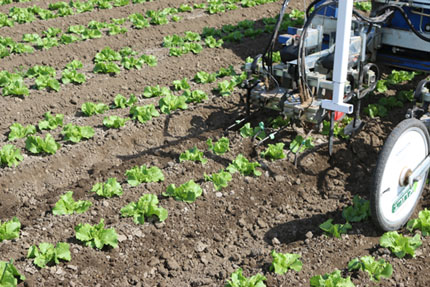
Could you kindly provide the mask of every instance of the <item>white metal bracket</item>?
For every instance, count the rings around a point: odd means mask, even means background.
[[[347,74],[348,66],[351,31],[353,4],[353,0],[340,0],[338,5],[336,36],[336,44],[334,60],[333,75],[333,98],[330,100],[322,100],[322,108],[330,110],[343,112],[349,114],[353,112],[353,105],[349,104],[343,102],[344,94],[344,90]]]

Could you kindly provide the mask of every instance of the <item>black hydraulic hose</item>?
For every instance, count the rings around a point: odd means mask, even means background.
[[[421,39],[427,42],[430,42],[430,37],[427,37],[425,36],[417,30],[416,29],[411,22],[409,18],[403,8],[395,5],[388,5],[383,7],[380,9],[384,8],[388,9],[392,8],[400,12],[406,22],[415,35],[419,37]]]
[[[263,69],[264,67],[264,57],[267,53],[271,54],[269,56],[270,69],[271,68],[272,62],[271,53],[272,55],[271,49],[272,51],[275,44],[279,31],[281,25],[283,20],[283,17],[285,13],[285,11],[290,1],[291,0],[284,0],[279,16],[279,17],[272,35],[271,40],[268,45],[263,54]]]
[[[321,0],[314,0],[314,1],[310,3],[306,10],[306,16],[308,19],[311,13],[310,10],[319,2],[321,2]]]
[[[353,14],[357,17],[366,22],[373,24],[382,24],[386,22],[388,18],[389,17],[394,13],[393,11],[389,11],[386,13],[379,16],[375,17],[368,18],[364,16],[358,11],[355,9],[353,9]]]

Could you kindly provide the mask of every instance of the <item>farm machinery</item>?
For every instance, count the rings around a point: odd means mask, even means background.
[[[380,75],[378,64],[387,65],[415,71],[430,72],[430,0],[372,0],[372,10],[366,15],[355,9],[353,0],[315,0],[307,8],[303,27],[297,28],[289,27],[286,34],[279,33],[284,14],[290,1],[284,0],[275,29],[264,53],[256,57],[252,63],[248,63],[245,68],[249,76],[246,82],[246,102],[248,115],[251,108],[266,108],[277,111],[292,120],[318,128],[324,119],[330,119],[328,146],[330,156],[333,151],[334,127],[336,122],[346,114],[352,114],[353,119],[345,128],[345,135],[353,135],[361,130],[364,123],[360,118],[361,100],[376,88]],[[403,226],[412,214],[419,200],[425,185],[430,165],[430,139],[429,135],[430,121],[430,80],[422,80],[415,89],[413,107],[408,110],[404,120],[393,129],[379,154],[370,194],[372,217],[376,225],[383,230],[396,230]],[[280,45],[281,63],[274,65],[271,58],[275,48]]]

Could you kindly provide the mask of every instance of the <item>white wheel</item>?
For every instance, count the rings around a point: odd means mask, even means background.
[[[426,170],[421,178],[409,189],[405,184],[410,174],[425,158],[429,152],[429,134],[424,124],[416,119],[408,119],[401,122],[391,133],[388,137],[379,155],[372,186],[370,203],[373,220],[378,227],[386,231],[398,229],[404,225],[412,214],[419,200],[426,181],[428,170]]]

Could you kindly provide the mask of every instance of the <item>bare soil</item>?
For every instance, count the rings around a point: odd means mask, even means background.
[[[382,280],[379,286],[429,286],[429,241],[426,237],[415,258],[398,259],[378,244],[381,233],[370,221],[353,224],[353,229],[339,239],[326,237],[318,226],[330,217],[342,224],[341,210],[352,203],[355,194],[369,199],[370,184],[378,153],[391,129],[402,120],[407,107],[394,110],[383,120],[366,118],[366,127],[348,142],[337,140],[332,158],[328,156],[326,138],[315,134],[316,148],[299,156],[296,168],[292,154],[286,159],[270,162],[258,156],[264,147],[254,148],[250,139],[243,139],[237,130],[226,132],[233,149],[222,157],[206,152],[208,163],[178,162],[180,153],[195,146],[207,151],[205,140],[220,138],[228,126],[244,115],[243,91],[237,89],[231,97],[220,97],[210,91],[217,85],[193,85],[193,89],[202,89],[210,94],[209,100],[168,116],[163,115],[144,124],[130,121],[121,129],[105,129],[101,123],[105,115],[128,116],[128,109],[111,110],[102,115],[85,117],[80,112],[81,104],[88,101],[110,104],[117,93],[140,95],[146,85],[170,86],[173,80],[194,76],[197,71],[216,72],[222,67],[235,66],[238,72],[245,58],[262,52],[270,35],[265,34],[238,44],[227,44],[221,49],[205,49],[198,55],[189,54],[179,57],[168,57],[168,51],[161,46],[164,36],[189,30],[201,33],[204,26],[218,27],[247,19],[256,20],[277,15],[281,3],[274,3],[251,8],[244,8],[217,15],[202,14],[196,11],[181,22],[137,30],[130,29],[126,34],[81,42],[24,55],[14,55],[0,60],[0,69],[6,70],[43,64],[55,66],[59,70],[73,59],[82,60],[88,81],[82,85],[64,85],[59,93],[33,90],[28,98],[1,97],[0,140],[6,143],[11,123],[36,124],[47,111],[65,114],[65,122],[93,126],[97,132],[92,139],[76,144],[64,143],[59,129],[51,133],[63,145],[55,155],[35,156],[24,152],[24,160],[18,167],[0,169],[0,220],[5,221],[17,216],[23,225],[19,239],[0,242],[0,260],[14,259],[15,265],[28,279],[19,286],[222,286],[235,270],[242,268],[246,277],[260,272],[267,277],[266,286],[309,286],[310,277],[340,269],[358,286],[374,286],[365,273],[352,274],[346,271],[347,262],[356,257],[370,255],[388,260],[395,271],[390,279]],[[40,32],[49,27],[65,27],[72,24],[86,24],[91,20],[105,20],[151,9],[179,6],[183,1],[163,0],[135,5],[0,29],[0,33],[20,39],[23,33]],[[157,55],[159,65],[139,70],[122,70],[119,75],[111,76],[92,73],[94,55],[106,46],[116,49],[127,46],[137,51]],[[227,188],[217,193],[212,184],[203,181],[203,173],[212,173],[224,168],[240,153],[261,164],[262,177],[248,177],[235,175]],[[141,225],[134,224],[131,218],[121,218],[119,210],[145,193],[159,194],[160,205],[169,211],[168,219],[162,223],[153,220]],[[119,235],[119,248],[96,250],[85,246],[75,239],[74,227],[80,223],[97,224],[102,217],[108,227],[114,227]],[[37,268],[26,256],[28,248],[35,243],[67,241],[71,244],[72,260],[42,269]],[[150,183],[132,187],[126,183],[125,171],[136,165],[155,165],[162,169],[166,180],[161,183]],[[54,216],[51,211],[59,196],[72,189],[75,199],[89,200],[94,204],[84,215]],[[194,204],[185,203],[161,196],[170,183],[178,185],[192,179],[202,185],[204,193]],[[269,271],[272,249],[279,252],[300,253],[304,269],[299,272],[290,271],[281,276]],[[104,181],[116,176],[124,189],[124,196],[105,199],[95,196],[89,192],[94,184]],[[287,128],[275,141],[288,145],[297,132]],[[253,125],[272,116],[264,112],[253,119]],[[429,206],[427,189],[418,209]],[[140,96],[138,104],[157,103],[159,99],[145,99]],[[290,7],[302,9],[302,1],[292,1]],[[16,142],[17,147],[25,148],[23,139]],[[413,83],[398,89],[414,88]]]

